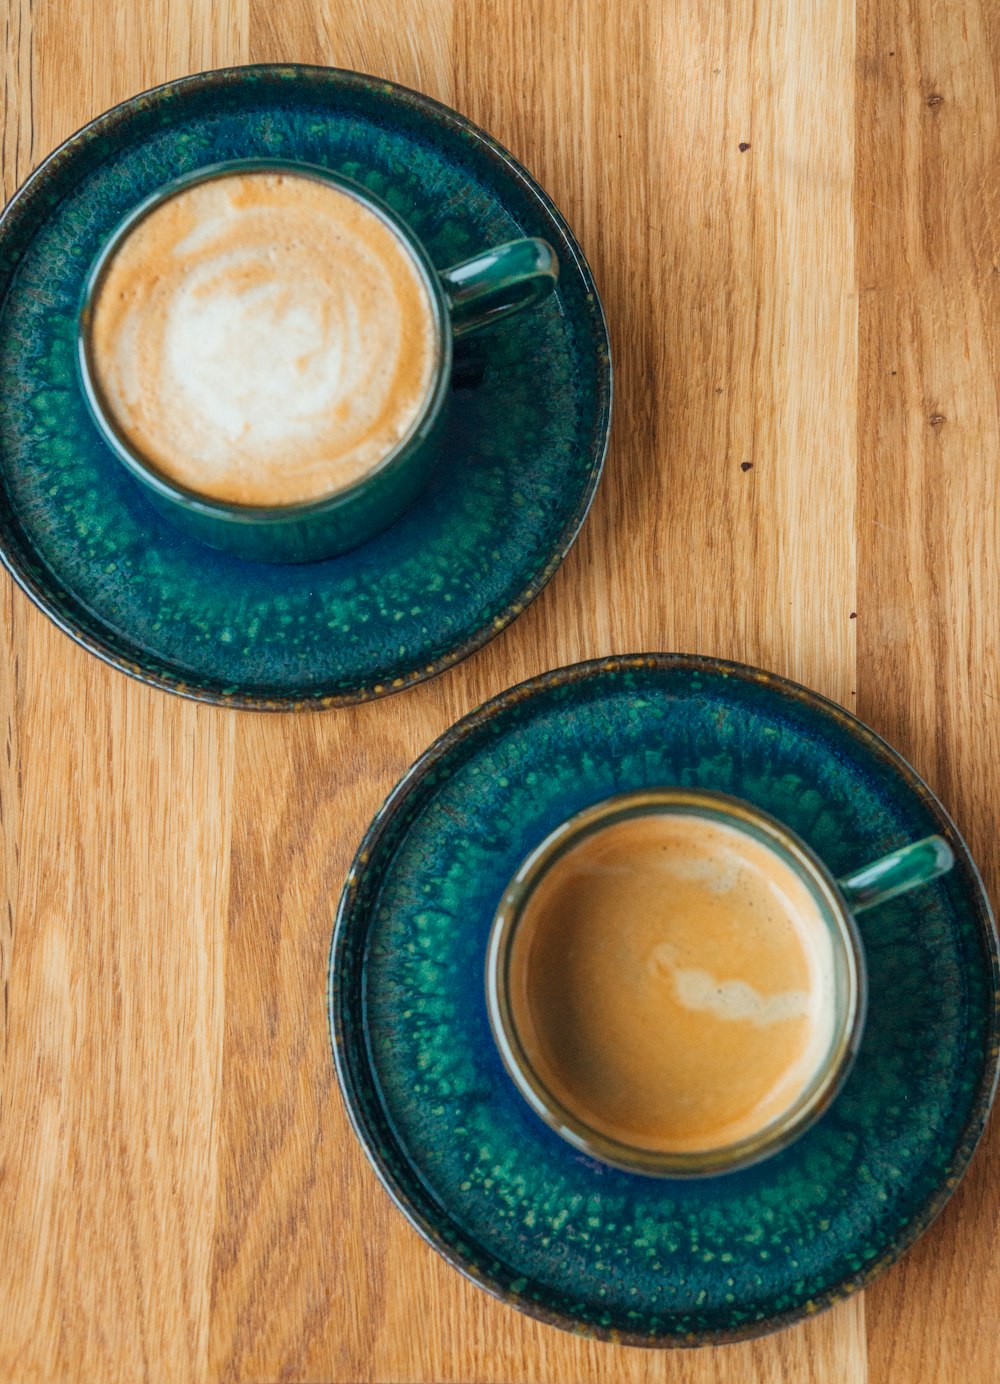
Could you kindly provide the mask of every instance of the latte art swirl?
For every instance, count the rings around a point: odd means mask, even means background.
[[[410,430],[433,383],[437,336],[430,294],[407,246],[376,213],[348,193],[317,178],[282,172],[248,172],[222,176],[187,188],[154,208],[127,236],[107,267],[92,311],[91,364],[107,408],[134,448],[166,477],[208,497],[250,505],[281,505],[318,498],[352,484],[381,461]]]

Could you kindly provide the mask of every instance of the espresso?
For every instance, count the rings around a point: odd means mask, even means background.
[[[313,177],[283,172],[245,172],[197,182],[159,204],[128,233],[103,273],[91,314],[90,365],[107,410],[132,447],[163,476],[209,498],[255,506],[278,506],[316,499],[355,483],[387,456],[409,431],[427,399],[435,374],[437,327],[429,291],[411,251],[372,209],[338,187]]]
[[[698,1152],[725,1147],[761,1130],[793,1105],[824,1061],[834,1037],[833,949],[824,916],[806,883],[780,855],[743,830],[694,813],[665,812],[618,820],[582,839],[551,866],[528,900],[511,947],[508,984],[512,1020],[529,1063],[559,1104],[590,1128],[633,1147],[667,1153]]]

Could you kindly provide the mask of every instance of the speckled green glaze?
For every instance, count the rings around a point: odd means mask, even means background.
[[[611,378],[606,326],[589,271],[569,230],[547,197],[507,153],[463,118],[424,97],[378,80],[330,69],[264,66],[200,74],[143,94],[99,118],[55,153],[13,198],[0,223],[0,556],[31,597],[77,641],[128,673],[179,693],[232,705],[274,710],[348,702],[396,690],[453,664],[502,629],[545,585],[575,537],[599,480],[609,424]],[[562,270],[557,294],[530,314],[498,324],[456,352],[455,384],[439,466],[420,500],[391,528],[351,554],[303,567],[257,565],[210,550],[163,519],[107,450],[88,414],[75,374],[74,343],[81,286],[101,243],[128,209],[171,178],[217,161],[259,156],[293,158],[335,169],[369,188],[413,228],[439,268],[488,246],[523,235],[541,235],[555,246]]]
[[[857,719],[804,689],[742,666],[685,655],[647,655],[576,665],[515,688],[460,722],[433,746],[391,795],[366,837],[344,888],[331,953],[329,1005],[338,1074],[355,1127],[393,1199],[433,1245],[475,1281],[527,1312],[576,1332],[646,1345],[690,1345],[753,1336],[817,1311],[866,1284],[922,1232],[953,1190],[979,1138],[994,1091],[998,1056],[998,960],[991,910],[967,850],[944,811],[908,765]],[[613,794],[659,783],[712,788],[749,800],[790,825],[838,876],[907,841],[939,831],[952,844],[958,864],[937,882],[858,917],[869,968],[869,1016],[856,1066],[830,1111],[793,1146],[754,1168],[712,1179],[677,1183],[618,1171],[574,1151],[531,1112],[503,1069],[489,1031],[482,981],[487,935],[501,892],[522,858],[566,816]]]

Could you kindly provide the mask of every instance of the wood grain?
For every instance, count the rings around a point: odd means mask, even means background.
[[[207,1363],[223,1016],[223,922],[227,908],[235,721],[212,710],[169,700],[112,673],[67,640],[5,582],[4,708],[12,725],[12,768],[3,781],[7,862],[14,853],[17,869],[4,880],[13,919],[6,949],[4,1106],[0,1143],[0,1377],[14,1381],[204,1379]],[[8,7],[4,31],[17,59],[7,74],[4,184],[9,188],[73,129],[118,99],[216,58],[246,59],[231,37],[240,26],[237,12],[153,2],[133,9],[53,1]],[[10,815],[22,828],[11,838]]]
[[[1000,10],[988,0],[955,10],[924,0],[901,8],[866,0],[859,9],[858,118],[866,133],[856,171],[861,348],[864,384],[859,411],[859,711],[907,755],[955,815],[996,899],[1000,854],[996,822],[1000,752],[1000,669],[997,658],[1000,611],[1000,520],[996,464],[1000,448]],[[898,1268],[868,1294],[870,1375],[881,1384],[922,1374],[927,1379],[992,1380],[1000,1376],[1000,1261],[995,1252],[1000,1216],[1000,1154],[994,1130],[943,1218]]]
[[[78,650],[2,581],[0,809],[4,905],[0,913],[0,1380],[33,1381],[582,1381],[784,1384],[988,1384],[998,1378],[1000,1162],[994,1135],[948,1210],[905,1261],[865,1294],[804,1325],[754,1344],[692,1353],[643,1353],[587,1343],[523,1319],[446,1268],[390,1206],[352,1137],[336,1090],[325,1027],[324,983],[331,914],[345,869],[368,818],[413,757],[458,715],[517,679],[576,658],[639,648],[680,648],[741,658],[801,679],[858,712],[910,756],[958,819],[993,886],[1000,857],[991,815],[1000,796],[998,373],[1000,366],[1000,15],[994,2],[710,0],[282,0],[1,0],[4,121],[0,139],[5,194],[70,130],[133,91],[205,66],[272,60],[329,63],[380,73],[455,105],[495,133],[550,189],[590,256],[610,320],[616,359],[616,421],[607,475],[582,538],[540,601],[482,653],[435,681],[384,702],[324,715],[261,718],[196,707],[129,682]]]

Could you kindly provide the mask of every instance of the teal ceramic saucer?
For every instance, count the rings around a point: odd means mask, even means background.
[[[147,92],[104,114],[65,143],[27,180],[0,218],[0,558],[31,598],[77,641],[113,665],[148,682],[199,699],[262,710],[337,704],[391,692],[440,671],[480,647],[518,614],[550,578],[579,530],[600,476],[610,424],[611,372],[606,326],[592,277],[570,230],[543,191],[508,153],[464,118],[421,95],[373,78],[324,68],[259,66],[204,73]],[[417,504],[388,530],[352,553],[327,562],[281,567],[239,561],[185,537],[155,510],[103,444],[90,418],[75,373],[76,314],[85,277],[101,244],[126,211],[177,175],[220,161],[267,155],[335,168],[370,189],[412,226],[439,268],[521,234],[542,236],[555,247],[561,268],[558,290],[545,305],[486,332],[457,355],[448,429],[435,476]]]
[[[998,1062],[998,950],[990,907],[967,849],[944,810],[910,767],[876,735],[845,711],[801,687],[752,669],[711,659],[664,654],[616,658],[558,670],[508,691],[452,727],[414,766],[390,796],[363,841],[341,897],[331,951],[329,1009],[338,1074],[355,1129],[391,1197],[429,1242],[470,1278],[523,1311],[578,1333],[640,1345],[692,1345],[751,1337],[814,1313],[870,1282],[928,1226],[959,1180],[980,1136],[995,1088]],[[830,1110],[792,1147],[754,1167],[718,1178],[677,1182],[618,1171],[575,1151],[536,1117],[508,1078],[490,1036],[483,982],[487,935],[504,886],[527,853],[565,817],[613,794],[662,783],[711,788],[748,800],[790,825],[838,875],[907,841],[939,831],[951,842],[958,864],[934,884],[858,916],[869,968],[869,1018],[854,1070]]]

